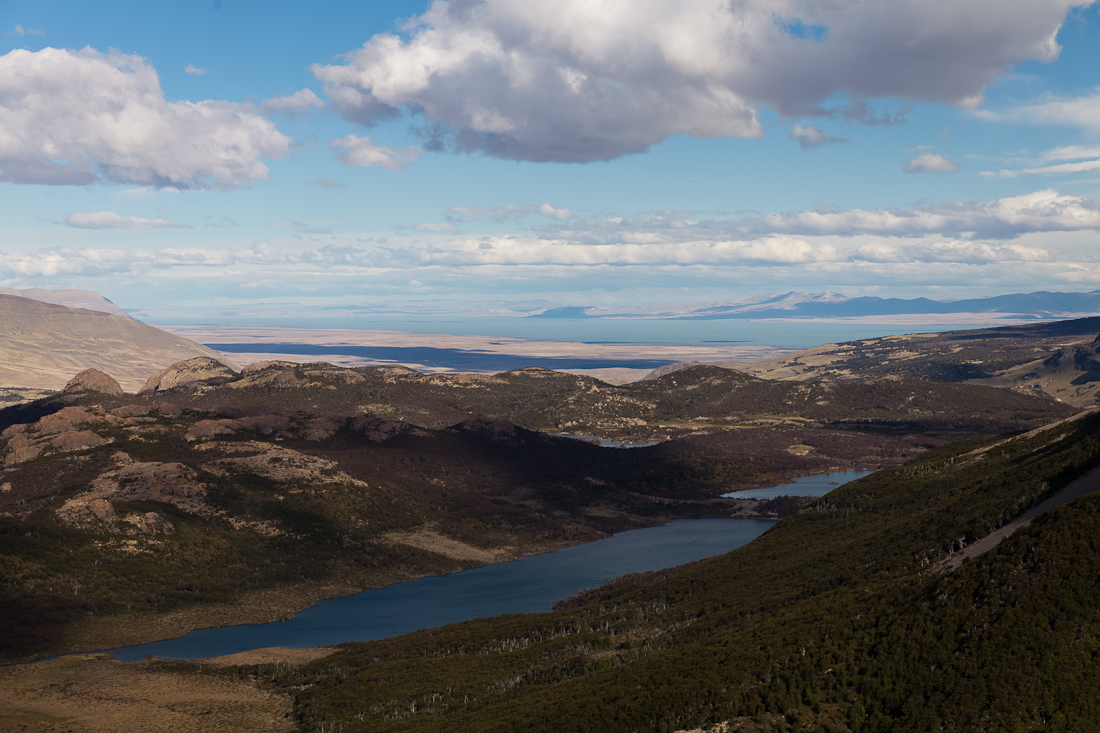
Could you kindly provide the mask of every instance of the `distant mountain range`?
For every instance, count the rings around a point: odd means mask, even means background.
[[[628,318],[704,320],[797,318],[818,319],[914,316],[976,315],[985,314],[1006,320],[1053,319],[1089,316],[1100,313],[1100,291],[1084,293],[1040,292],[938,302],[927,298],[906,299],[865,296],[856,297],[828,292],[814,294],[790,292],[736,300],[705,303],[673,304],[626,307],[582,307],[570,306],[553,308],[528,316],[535,318]]]

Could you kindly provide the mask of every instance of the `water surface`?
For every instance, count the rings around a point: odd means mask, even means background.
[[[622,532],[614,536],[552,552],[437,577],[428,577],[316,603],[286,621],[199,630],[179,638],[110,650],[118,661],[138,661],[148,655],[166,658],[197,659],[274,646],[300,648],[379,639],[485,616],[548,610],[553,603],[627,573],[657,570],[729,552],[755,539],[776,522],[763,519],[683,519],[660,526]],[[725,496],[765,498],[782,495],[820,496],[839,485],[871,472],[849,471],[801,477],[788,484]]]
[[[672,521],[667,525],[623,532],[614,536],[552,552],[438,577],[428,577],[317,603],[285,621],[199,630],[183,637],[113,650],[111,655],[121,661],[142,660],[146,655],[180,659],[206,658],[271,646],[306,647],[379,639],[484,616],[549,610],[551,604],[623,574],[661,569],[728,552],[754,539],[775,523],[770,519],[688,519]]]
[[[810,475],[795,478],[789,483],[763,488],[727,493],[723,497],[754,499],[772,499],[782,495],[797,496],[822,496],[838,486],[870,474],[872,471],[841,471],[828,473]]]

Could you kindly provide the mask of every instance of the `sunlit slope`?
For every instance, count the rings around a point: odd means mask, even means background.
[[[303,730],[334,722],[348,731],[677,731],[725,722],[718,730],[914,731],[935,730],[1091,730],[1100,711],[1100,496],[1090,495],[1043,515],[990,551],[949,574],[934,572],[932,566],[1100,465],[1100,417],[1094,414],[1014,440],[955,444],[838,489],[733,553],[649,578],[637,578],[578,599],[571,611],[483,620],[358,646],[294,673],[259,668],[296,697]]]
[[[121,315],[64,306],[0,293],[0,387],[24,387],[59,390],[77,373],[88,368],[97,368],[112,375],[127,391],[137,391],[151,373],[178,361],[198,356],[219,357],[216,353],[206,347]]]
[[[805,381],[845,381],[889,377],[913,378],[944,383],[970,383],[1011,388],[1024,393],[1046,394],[1076,407],[1094,406],[1100,391],[1100,363],[1097,359],[1100,317],[984,329],[894,336],[824,345],[757,362],[717,362],[721,365],[770,379]]]

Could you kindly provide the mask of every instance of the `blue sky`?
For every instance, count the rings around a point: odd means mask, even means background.
[[[6,222],[0,243],[0,287],[78,287],[96,290],[127,308],[185,308],[198,304],[541,300],[577,305],[620,305],[733,299],[786,290],[958,298],[1019,291],[1100,289],[1100,15],[1097,4],[1006,0],[777,1],[641,0],[600,3],[538,0],[451,0],[447,2],[28,2],[9,0],[0,7],[0,186]]]

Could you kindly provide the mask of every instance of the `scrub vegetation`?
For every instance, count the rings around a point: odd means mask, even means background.
[[[284,672],[267,666],[248,669],[294,697],[302,731],[336,724],[346,731],[674,731],[692,729],[790,731],[1091,730],[1100,709],[1100,660],[1096,637],[1100,616],[1100,496],[1092,495],[1043,515],[993,550],[947,574],[934,569],[938,561],[993,530],[1042,498],[1057,492],[1100,464],[1100,418],[1093,416],[1008,442],[978,441],[954,444],[839,488],[777,524],[757,540],[729,554],[668,571],[627,579],[582,595],[551,613],[483,619],[347,648],[318,662]]]

